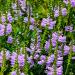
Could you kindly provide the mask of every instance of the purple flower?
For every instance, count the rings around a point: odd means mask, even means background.
[[[8,13],[7,18],[7,19],[9,22],[10,24],[13,20],[13,19],[10,13]]]
[[[3,24],[6,20],[5,17],[6,16],[1,16],[1,20]]]
[[[31,69],[34,65],[34,61],[32,61],[30,65],[30,67]]]
[[[66,8],[62,8],[61,12],[62,10],[62,15],[65,16],[67,15],[67,9]]]
[[[73,45],[73,52],[75,52],[75,45]]]
[[[30,48],[26,48],[27,52],[30,52],[28,53],[32,54],[32,50]]]
[[[52,63],[53,62],[55,57],[54,54],[50,54],[52,55],[49,57],[48,56],[48,61],[49,59]]]
[[[23,54],[19,55],[18,56],[18,60],[19,66],[22,66],[23,67],[25,63],[24,56]]]
[[[49,29],[53,29],[54,25],[55,27],[56,21],[52,21],[51,23],[50,21],[49,28]]]
[[[10,44],[13,42],[13,38],[10,36],[8,36],[7,43],[11,43]]]
[[[73,27],[71,26],[65,26],[65,31],[68,31],[72,32],[73,31]]]
[[[58,54],[58,57],[61,57],[62,55],[62,51],[61,50],[57,50]]]
[[[58,17],[59,15],[59,10],[55,10],[54,13],[54,17]]]
[[[59,61],[63,61],[63,57],[58,57],[57,60]]]
[[[57,75],[63,75],[63,67],[61,66],[57,68]]]
[[[75,0],[70,0],[71,6],[74,7],[75,7]]]
[[[20,73],[20,75],[26,75],[24,73]]]
[[[41,55],[40,60],[44,60],[45,61],[46,60],[46,56],[45,55]]]
[[[17,7],[16,3],[12,3],[12,9],[16,9]]]
[[[37,42],[36,47],[36,49],[40,48],[40,43],[41,42]],[[37,40],[39,41],[41,39]]]
[[[0,36],[4,36],[5,26],[5,25],[0,24]]]
[[[6,54],[6,59],[8,60],[10,57],[10,53],[7,49]]]
[[[11,24],[7,24],[6,29],[6,34],[10,34],[12,32],[12,28]]]
[[[52,33],[52,39],[53,37],[56,41],[58,38],[58,34],[55,32]]]
[[[34,59],[38,59],[39,57],[39,55],[37,53],[35,56],[34,54]]]
[[[11,72],[11,75],[17,75],[16,71],[12,71],[14,72]]]
[[[54,58],[54,54],[51,54],[51,56],[49,56],[47,62],[46,61],[46,66],[49,66],[52,62],[53,64]]]
[[[27,60],[28,63],[34,62],[33,61],[32,57],[28,57]]]
[[[45,27],[47,24],[47,19],[43,18],[41,24],[42,27]]]
[[[42,60],[37,62],[39,63],[37,64],[42,65],[44,62],[44,60]]]
[[[49,71],[48,70],[47,75],[53,75],[53,72]]]
[[[31,17],[30,20],[31,24],[34,24],[35,21],[34,18]]]
[[[21,7],[21,8],[25,10],[25,6],[26,6],[25,0],[18,0],[18,2]]]
[[[0,36],[4,36],[4,29],[1,29],[0,32]]]
[[[58,39],[58,41],[63,43],[66,42],[66,36],[62,36],[60,35]]]
[[[34,26],[32,25],[30,25],[29,29],[32,30],[34,30]]]
[[[21,11],[19,11],[19,15],[22,16],[24,13]]]
[[[27,23],[28,21],[28,17],[24,17],[24,21],[23,22]]]
[[[57,61],[57,67],[62,66],[63,62],[64,61]]]
[[[50,40],[49,40],[47,41],[46,41],[45,45],[45,49],[48,50],[50,46]]]
[[[15,52],[14,51],[10,57],[11,64],[12,68],[15,64],[17,56],[17,53]]]
[[[73,59],[71,60],[75,60],[75,56],[71,58]]]
[[[53,66],[49,67],[46,67],[46,69],[53,72],[54,70]]]
[[[69,53],[70,47],[66,45],[64,47],[64,55],[70,54]]]
[[[0,54],[0,68],[2,65],[3,57],[1,53]]]
[[[30,68],[34,66],[34,62],[32,58],[32,56],[28,57],[27,56],[27,61],[30,65]]]
[[[67,0],[63,0],[64,3],[67,4],[70,2]]]
[[[56,44],[57,42],[55,38],[52,38],[51,40],[53,48],[54,47],[56,47]]]
[[[54,75],[54,70],[53,66],[49,67],[46,67],[47,70],[46,71],[47,75]]]

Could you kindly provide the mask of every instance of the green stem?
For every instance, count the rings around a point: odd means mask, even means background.
[[[52,12],[53,6],[53,0],[49,0],[48,2],[49,10],[50,17],[53,17],[53,10]]]
[[[72,45],[70,48],[70,52],[68,56],[68,62],[67,67],[65,73],[65,75],[69,74],[68,73],[69,68],[72,56]]]
[[[4,72],[6,68],[6,50],[4,48],[3,53],[3,58],[2,63],[1,74],[4,75]]]
[[[55,58],[54,65],[54,75],[57,75],[56,68],[57,68],[56,64],[57,62],[57,58],[58,52],[57,54],[58,46],[58,42],[57,42],[54,54]]]

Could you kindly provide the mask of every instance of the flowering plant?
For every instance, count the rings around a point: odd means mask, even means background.
[[[75,0],[0,0],[0,39],[0,75],[74,75],[75,73],[74,67],[73,66],[75,65],[74,61],[75,61],[75,25],[74,27],[75,23]]]

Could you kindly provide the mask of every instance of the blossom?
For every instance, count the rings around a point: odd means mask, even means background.
[[[12,9],[16,9],[17,7],[16,3],[12,3]]]
[[[47,41],[46,41],[45,45],[45,49],[48,50],[50,45],[50,40],[49,40]]]
[[[30,68],[34,66],[34,62],[32,56],[28,57],[27,56],[27,61],[30,65]]]
[[[20,9],[19,14],[21,16],[24,14]]]
[[[16,71],[13,71],[12,70],[11,75],[17,75]]]
[[[74,7],[75,7],[75,0],[70,0],[71,6]]]
[[[58,39],[58,41],[63,43],[66,42],[66,36],[62,36],[60,35]]]
[[[6,34],[10,34],[12,32],[12,28],[11,24],[7,24],[6,29]]]
[[[26,75],[24,73],[20,73],[20,75]]]
[[[71,26],[65,26],[65,31],[68,31],[72,32],[73,31],[73,27]]]
[[[46,60],[46,56],[45,55],[41,55],[40,60],[44,60],[45,61]]]
[[[15,64],[17,56],[17,53],[15,52],[14,51],[10,57],[11,66],[13,67]]]
[[[75,56],[71,58],[73,59],[71,60],[75,60]]]
[[[7,43],[11,43],[10,44],[14,41],[13,40],[12,36],[8,36]]]
[[[28,57],[27,59],[28,63],[32,63],[33,61],[32,57]]]
[[[28,21],[28,17],[24,17],[24,21],[23,22],[27,23]]]
[[[2,66],[3,56],[0,52],[0,68]]]
[[[58,17],[59,15],[59,10],[58,9],[54,11],[54,17]]]
[[[73,52],[75,52],[75,45],[73,45]]]
[[[53,75],[53,72],[49,71],[48,70],[47,75]]]
[[[6,53],[6,59],[8,60],[10,57],[10,51],[7,50]]]
[[[21,8],[25,8],[25,6],[26,4],[24,0],[18,0],[18,2],[21,7]]]
[[[37,62],[39,63],[37,64],[42,65],[44,62],[44,60],[41,60]]]
[[[34,30],[34,26],[32,25],[30,25],[29,29],[32,30]]]
[[[53,75],[54,74],[54,70],[53,66],[49,67],[46,67],[47,70],[46,71],[47,75]]]
[[[10,13],[8,13],[7,18],[7,20],[10,22],[8,23],[12,23],[13,19]]]
[[[56,21],[52,21],[51,23],[50,21],[49,28],[49,29],[53,29],[54,25],[55,27]]]
[[[61,12],[62,10],[62,15],[65,16],[67,15],[67,9],[66,8],[62,8]]]
[[[67,0],[63,0],[64,3],[67,4],[70,2]]]
[[[63,62],[64,61],[57,61],[57,67],[60,66],[62,66]]]
[[[19,55],[18,56],[18,60],[19,66],[22,66],[23,67],[25,63],[24,56],[25,55],[21,54]]]
[[[4,36],[5,26],[5,25],[0,24],[0,36]]]
[[[58,57],[57,60],[62,61],[63,59],[63,57]]]
[[[56,41],[58,38],[58,34],[55,32],[52,33],[52,39],[53,37]]]
[[[31,24],[34,24],[35,21],[34,18],[30,17],[30,20]]]
[[[63,67],[61,66],[57,68],[57,75],[63,75]]]
[[[47,19],[43,18],[41,24],[42,27],[45,27],[47,24]]]
[[[64,47],[64,55],[67,55],[69,53],[70,47],[66,45]]]
[[[1,20],[3,24],[6,20],[5,17],[6,16],[1,16]]]
[[[57,50],[58,54],[58,57],[61,57],[62,55],[62,51],[61,50]]]
[[[48,58],[47,63],[46,61],[46,66],[50,66],[51,63],[53,63],[55,57],[54,54],[51,54]]]
[[[36,53],[34,56],[34,59],[38,59],[39,57],[38,53],[37,55]]]
[[[53,48],[54,47],[56,47],[56,44],[57,42],[55,38],[52,38],[51,40]]]

